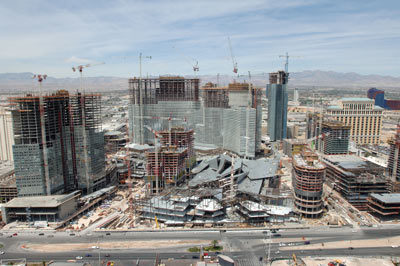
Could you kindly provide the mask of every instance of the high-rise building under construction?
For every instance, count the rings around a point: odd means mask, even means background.
[[[65,193],[79,189],[85,192],[90,192],[105,185],[104,135],[101,126],[101,97],[97,94],[81,94],[71,95],[66,91],[59,91],[53,94],[44,96],[27,95],[23,97],[16,97],[10,98],[14,136],[13,154],[15,163],[15,172],[18,192],[18,196],[26,196],[49,195],[59,193]]]
[[[200,90],[199,79],[187,79],[177,76],[169,77],[149,78],[142,79],[134,78],[129,80],[130,90],[130,104],[129,108],[130,126],[130,138],[134,143],[154,143],[154,136],[146,126],[158,131],[167,129],[171,126],[184,126],[188,129],[193,129],[195,133],[195,145],[200,146],[220,148],[229,150],[246,157],[254,157],[259,148],[261,140],[261,96],[259,90],[252,88],[251,84],[243,83],[233,83],[227,87],[221,88],[209,84]]]
[[[393,179],[391,180],[397,183],[400,183],[400,124],[398,125],[397,126],[397,131],[395,136],[388,141],[388,142],[390,146],[390,152],[388,162],[388,167],[387,165],[389,176]]]
[[[269,78],[269,83],[267,86],[268,110],[268,134],[272,142],[282,140],[286,138],[287,130],[287,118],[288,98],[287,87],[286,89],[289,74],[284,71],[279,71],[275,73],[270,73]]]
[[[319,113],[307,113],[307,139],[312,140],[311,144],[313,148],[326,155],[343,154],[347,154],[349,150],[350,131],[351,127],[339,121],[332,119],[328,119],[328,117],[324,117]]]
[[[317,155],[308,150],[303,150],[300,154],[293,155],[293,177],[294,197],[295,195],[294,203],[295,211],[305,217],[312,218],[316,218],[320,217],[323,211],[323,201],[322,199],[323,185],[325,174],[325,167],[319,160]]]

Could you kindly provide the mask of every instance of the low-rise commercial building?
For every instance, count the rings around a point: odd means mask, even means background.
[[[378,217],[383,218],[387,217],[389,218],[393,217],[394,218],[400,218],[400,193],[382,194],[371,193],[368,198],[368,208],[369,212],[371,212],[377,215]]]
[[[71,192],[73,193],[62,195],[38,196],[15,198],[2,206],[2,218],[5,223],[9,223],[15,221],[20,221],[33,222],[38,221],[61,222],[76,212],[78,204],[79,192]]]

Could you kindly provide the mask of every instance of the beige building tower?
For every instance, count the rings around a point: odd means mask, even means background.
[[[4,108],[5,107],[0,107],[0,161],[11,161],[13,160],[13,156],[12,147],[14,143],[13,133],[12,122],[11,113]]]
[[[334,119],[339,121],[351,127],[350,134],[350,139],[358,144],[380,144],[380,138],[383,114],[383,108],[374,105],[374,100],[366,98],[343,98],[337,106],[331,106],[327,108],[327,115]]]

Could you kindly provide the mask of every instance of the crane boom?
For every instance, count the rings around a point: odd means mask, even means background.
[[[173,49],[174,47],[185,60],[186,62],[192,66],[194,73],[195,76],[197,71],[198,72],[199,72],[199,68],[198,61],[196,59],[192,59],[197,63],[193,65],[192,60],[191,60],[181,52],[177,49],[176,48],[175,46],[172,46]]]
[[[75,72],[76,71],[82,72],[84,68],[91,67],[99,65],[105,64],[105,62],[99,62],[97,63],[88,64],[84,65],[80,65],[73,67],[72,66],[72,70]]]
[[[230,52],[233,66],[233,71],[235,74],[238,73],[237,61],[235,59],[233,53],[232,45],[231,44],[230,38],[228,35],[228,40]]]

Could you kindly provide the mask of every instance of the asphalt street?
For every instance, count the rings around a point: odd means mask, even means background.
[[[38,231],[28,232],[18,232],[18,236],[9,237],[13,232],[4,233],[0,238],[0,242],[5,246],[1,249],[6,253],[0,256],[4,259],[25,258],[29,261],[55,260],[62,261],[73,259],[77,256],[82,256],[85,261],[98,261],[99,250],[93,249],[63,252],[33,252],[20,247],[27,243],[49,244],[76,243],[90,243],[94,245],[99,242],[133,241],[156,240],[219,240],[224,246],[223,254],[230,256],[239,261],[244,261],[243,265],[261,265],[259,261],[261,257],[265,258],[268,254],[268,230],[254,230],[252,231],[181,231],[139,232],[111,232],[110,234],[94,232],[87,234],[76,233],[72,236],[65,232],[46,232],[40,236]],[[312,239],[309,244],[346,240],[377,239],[396,236],[400,236],[400,226],[386,226],[377,228],[364,227],[359,229],[347,228],[323,228],[282,230],[278,231],[274,238],[281,239],[287,243],[284,239],[291,238],[299,238]],[[197,254],[187,252],[187,247],[168,247],[170,248],[136,249],[100,249],[100,261],[109,260],[130,261],[152,259],[158,254],[163,259],[185,259],[189,260],[196,259]],[[299,256],[372,256],[376,255],[395,256],[400,254],[400,248],[387,247],[342,249],[324,249],[318,248],[310,250],[279,250],[279,244],[275,243],[270,245],[270,254],[271,258],[288,257],[295,253]]]

